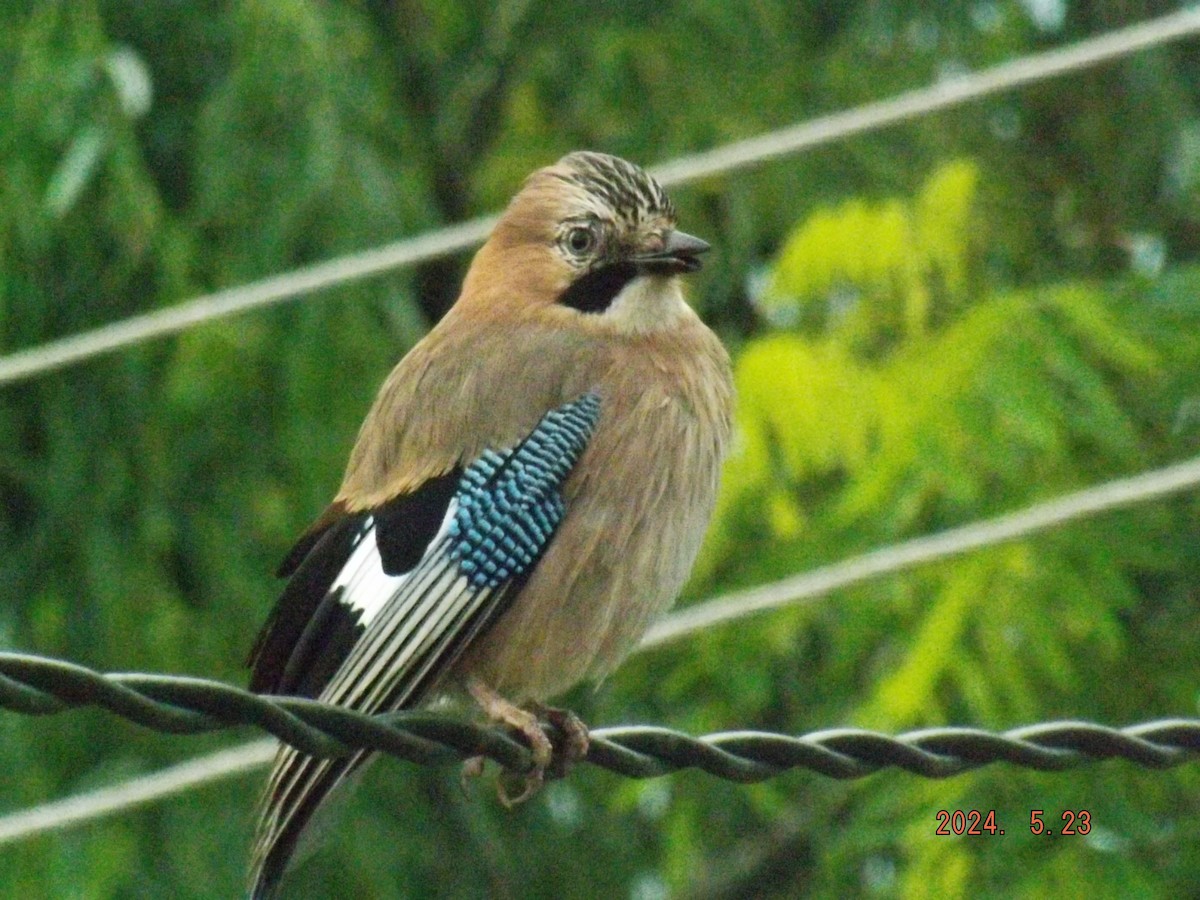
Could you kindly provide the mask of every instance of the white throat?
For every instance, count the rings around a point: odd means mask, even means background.
[[[670,275],[639,275],[626,284],[603,314],[604,318],[624,331],[647,332],[676,327],[681,319],[695,316],[683,298],[679,277]]]

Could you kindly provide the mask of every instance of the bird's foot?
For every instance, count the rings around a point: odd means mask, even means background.
[[[570,711],[552,708],[537,703],[530,710],[513,704],[477,679],[470,679],[467,685],[468,690],[488,717],[517,731],[530,747],[533,767],[528,773],[520,774],[513,773],[511,777],[521,781],[517,794],[512,794],[502,777],[497,783],[497,793],[502,804],[509,808],[528,800],[542,787],[548,770],[552,777],[563,777],[572,764],[585,756],[588,748],[588,732],[583,722]],[[476,777],[483,772],[483,757],[473,757],[465,762],[461,779],[465,789],[467,777]],[[543,726],[543,719],[562,735],[562,747],[555,747]]]
[[[561,736],[561,743],[554,742],[554,751],[550,765],[550,775],[555,778],[565,777],[575,763],[585,758],[589,748],[589,733],[586,724],[572,711],[535,703],[533,710],[539,718],[553,726],[557,731],[557,736]]]
[[[460,773],[460,788],[465,796],[470,797],[470,784],[471,780],[477,779],[483,775],[485,770],[486,756],[478,755],[464,759]]]

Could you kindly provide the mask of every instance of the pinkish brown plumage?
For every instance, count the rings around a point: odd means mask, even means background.
[[[497,693],[513,701],[546,701],[581,680],[602,678],[616,666],[680,590],[697,553],[715,498],[719,470],[728,444],[733,394],[727,354],[683,299],[679,275],[697,268],[705,243],[675,230],[675,210],[661,188],[636,166],[603,154],[574,153],[529,177],[470,266],[461,296],[448,315],[392,370],[365,421],[336,499],[283,565],[289,581],[253,652],[253,690],[303,694],[373,712],[408,707],[471,684],[476,698]],[[254,896],[272,894],[309,818],[325,797],[364,757],[324,764],[282,748],[268,785],[253,864]],[[504,578],[468,572],[468,549],[491,565],[487,542],[464,549],[463,536],[478,525],[463,485],[490,472],[488,450],[499,463],[490,483],[524,459],[548,493],[523,495],[517,481],[507,489],[518,501],[513,533],[520,548],[495,559]],[[563,449],[556,458],[534,452],[545,442]]]

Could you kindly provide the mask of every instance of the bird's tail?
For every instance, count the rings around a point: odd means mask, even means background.
[[[251,862],[249,896],[254,900],[269,900],[275,896],[285,873],[312,818],[333,791],[354,771],[366,762],[368,754],[360,753],[348,758],[320,759],[305,755],[289,747],[280,746],[260,806],[260,813]]]

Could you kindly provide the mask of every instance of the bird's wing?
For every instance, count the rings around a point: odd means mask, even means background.
[[[504,611],[533,571],[566,511],[561,488],[595,430],[600,411],[600,397],[590,392],[546,414],[529,435],[511,450],[485,452],[466,466],[459,477],[444,484],[424,484],[405,508],[413,518],[397,523],[393,511],[370,511],[351,518],[355,525],[330,524],[291,577],[303,583],[284,609],[278,608],[259,643],[255,671],[257,684],[318,690],[320,699],[369,713],[400,709],[419,701],[456,661],[466,647]],[[339,760],[314,760],[285,747],[280,751],[267,786],[254,855],[255,897],[268,897],[281,877],[303,829],[328,793],[365,759],[363,754]],[[401,527],[410,530],[409,539],[387,544]],[[435,528],[430,524],[444,495],[443,513]],[[414,545],[422,540],[427,544],[414,563]],[[321,601],[311,599],[317,588],[325,592]],[[290,653],[281,649],[293,637]]]
[[[349,514],[342,503],[334,503],[299,542],[281,566],[279,574],[291,577],[251,650],[251,691],[317,697],[397,583],[418,564],[442,526],[463,470],[457,466],[372,509]]]

